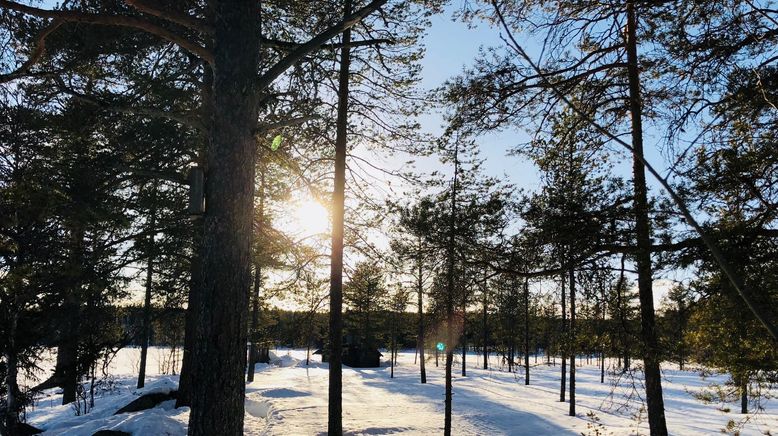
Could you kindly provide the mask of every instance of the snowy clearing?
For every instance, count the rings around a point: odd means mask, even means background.
[[[577,416],[567,416],[568,404],[559,402],[559,367],[539,363],[531,368],[531,386],[524,386],[523,367],[518,373],[508,373],[492,355],[490,370],[477,369],[483,362],[474,353],[468,356],[467,376],[462,378],[459,356],[455,359],[453,421],[454,434],[465,435],[609,435],[649,434],[646,416],[641,411],[643,389],[638,377],[606,375],[605,384],[599,383],[599,369],[594,362],[577,366]],[[420,385],[413,350],[400,353],[394,379],[389,378],[390,368],[360,369],[344,368],[343,421],[345,433],[352,435],[411,434],[440,434],[443,426],[444,365],[436,368],[434,358],[427,363],[428,384]],[[29,424],[46,430],[45,435],[90,435],[101,429],[119,430],[136,435],[185,435],[189,412],[187,408],[175,409],[171,400],[146,411],[114,415],[117,410],[143,393],[174,391],[178,377],[158,374],[157,361],[164,358],[165,349],[150,350],[149,379],[145,389],[136,390],[134,368],[139,349],[126,349],[121,351],[109,368],[115,385],[95,399],[95,408],[87,415],[76,416],[72,405],[60,406],[56,390],[48,391],[27,414]],[[303,350],[278,350],[274,355],[274,364],[257,364],[255,381],[246,386],[245,431],[246,435],[308,435],[325,433],[327,418],[327,366],[317,361],[306,367]],[[679,435],[706,435],[726,433],[726,427],[732,420],[741,435],[765,435],[778,430],[778,403],[774,400],[763,401],[764,410],[747,415],[738,414],[739,404],[704,403],[691,395],[714,383],[725,383],[727,375],[702,377],[699,372],[678,370],[666,365],[663,382],[668,427],[671,433]]]

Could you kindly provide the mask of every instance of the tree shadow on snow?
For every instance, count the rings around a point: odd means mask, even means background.
[[[489,396],[487,392],[479,392],[473,389],[457,389],[455,377],[453,404],[454,415],[474,425],[484,434],[537,435],[537,434],[576,435],[581,433],[563,427],[543,417],[521,409],[521,404],[509,405]],[[418,374],[395,374],[394,379],[389,378],[387,372],[382,369],[351,369],[357,373],[366,385],[382,389],[392,393],[413,397],[416,401],[434,405],[439,410],[442,422],[444,409],[443,396],[444,392],[442,384],[443,378],[428,373],[428,384],[421,384],[418,379]],[[380,433],[366,433],[364,429],[360,434],[382,434]],[[506,402],[514,399],[505,398]]]

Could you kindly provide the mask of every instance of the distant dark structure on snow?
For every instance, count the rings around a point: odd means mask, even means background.
[[[382,354],[377,347],[360,342],[354,341],[351,335],[347,335],[343,348],[342,357],[342,361],[344,365],[354,368],[371,368],[380,367],[380,360]],[[322,354],[322,362],[329,362],[329,347],[325,346],[316,350],[313,354]]]

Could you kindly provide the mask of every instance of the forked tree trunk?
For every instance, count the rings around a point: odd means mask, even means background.
[[[196,366],[197,389],[192,389],[189,435],[243,435],[248,302],[251,280],[250,276],[256,146],[253,133],[257,123],[257,73],[259,65],[259,18],[256,1],[237,0],[229,2],[217,2],[213,5],[214,45],[212,113],[210,117],[206,175],[206,210],[204,217],[202,261],[202,297],[196,329],[197,333],[193,359]]]
[[[642,163],[643,151],[642,106],[636,36],[637,21],[634,2],[629,0],[626,4],[627,19],[626,40],[632,136],[635,228],[637,247],[635,257],[638,273],[638,283],[641,317],[641,333],[643,341],[643,359],[645,376],[646,398],[650,431],[652,436],[667,436],[667,431],[661,382],[660,359],[655,323],[652,284],[651,245],[648,211],[647,188],[644,167]]]
[[[328,434],[335,436],[343,435],[342,422],[342,291],[345,181],[347,142],[350,56],[349,45],[352,33],[347,29],[343,34],[340,62],[335,150],[334,185],[332,204],[332,226],[330,292],[329,336],[330,342],[328,417]],[[344,16],[349,15],[351,8],[351,0],[344,0]]]

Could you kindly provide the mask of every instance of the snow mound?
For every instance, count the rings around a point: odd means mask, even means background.
[[[177,383],[173,378],[163,377],[149,383],[144,389],[127,389],[126,391],[104,396],[95,400],[95,408],[85,415],[75,416],[71,405],[55,406],[38,410],[30,421],[40,428],[44,429],[44,435],[90,436],[99,430],[109,430],[120,431],[136,435],[186,435],[189,411],[186,407],[175,409],[175,400],[164,401],[153,408],[141,411],[114,415],[115,412],[140,396],[153,393],[167,394],[177,389]]]
[[[256,397],[247,397],[245,401],[245,413],[257,418],[263,419],[267,419],[272,412],[272,404],[268,401],[260,399]]]
[[[281,367],[290,367],[297,366],[300,361],[292,356],[288,353],[282,356],[278,356],[274,353],[270,351],[270,358],[271,364]]]

